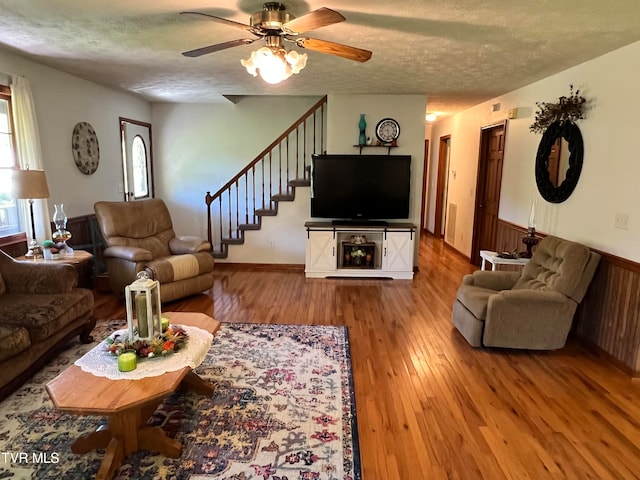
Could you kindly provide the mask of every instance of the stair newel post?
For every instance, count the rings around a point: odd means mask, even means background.
[[[256,170],[255,165],[251,168],[252,174],[252,218],[251,223],[254,223],[256,219],[255,210],[256,212],[256,201],[255,178]]]
[[[209,242],[212,246],[213,248],[212,233],[211,208],[211,203],[212,199],[209,191],[207,191],[205,198],[205,202],[207,206],[207,238]]]
[[[231,238],[232,234],[232,213],[231,202],[232,204],[231,197],[231,186],[229,186],[227,190],[228,202],[228,237]]]
[[[282,148],[283,142],[281,141],[278,146],[278,194],[283,194],[282,185],[283,162],[282,153]]]
[[[286,147],[285,154],[286,168],[285,189],[287,194],[289,194],[289,186],[288,181],[290,177],[290,163],[289,140],[289,136],[290,138],[289,134],[286,138]]]
[[[299,151],[300,147],[299,134],[300,128],[299,125],[296,129],[296,173],[295,177],[296,179],[300,178],[299,175]]]
[[[264,196],[265,192],[265,161],[264,156],[261,160],[261,208],[264,208],[265,202]]]
[[[303,167],[304,165],[303,174],[305,179],[306,179],[307,169],[306,170],[307,162],[307,140],[306,142],[307,134],[307,124],[308,118],[303,124]],[[315,126],[315,114],[314,112],[313,120]],[[315,143],[315,138],[314,137],[314,141]],[[314,150],[315,148],[315,144],[314,145]]]
[[[271,209],[271,198],[273,194],[273,177],[272,179],[273,171],[273,157],[272,152],[273,151],[269,152],[269,159],[268,168],[269,172],[268,191],[268,196],[267,194],[268,202],[268,209]]]
[[[224,248],[223,239],[223,223],[222,202],[222,196],[220,195],[217,199],[219,207],[219,234],[220,248],[222,254]]]
[[[239,180],[238,178],[235,182],[235,199],[236,203],[235,214],[235,223],[236,237],[233,238],[236,238],[239,236],[238,228],[239,222],[239,205],[240,207],[239,200]]]
[[[244,223],[247,224],[249,223],[249,192],[248,177],[249,173],[248,172],[244,174],[245,182],[245,218]]]

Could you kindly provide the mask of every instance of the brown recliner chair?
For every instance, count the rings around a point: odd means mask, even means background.
[[[111,288],[118,296],[124,296],[124,288],[135,280],[138,272],[146,270],[151,278],[160,282],[160,295],[163,303],[210,289],[213,285],[213,275],[214,261],[211,251],[211,244],[200,237],[190,236],[176,236],[168,209],[161,199],[150,199],[133,202],[114,202],[98,201],[94,205],[97,221],[107,245],[103,253],[107,268]]]
[[[477,271],[465,277],[457,292],[452,314],[452,322],[469,343],[476,348],[481,346],[525,349],[548,350],[558,349],[565,345],[577,306],[582,300],[594,275],[601,256],[583,245],[548,235],[541,241],[529,262],[524,267],[522,272],[494,271]]]

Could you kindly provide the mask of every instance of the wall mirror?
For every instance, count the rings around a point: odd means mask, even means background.
[[[544,199],[553,203],[560,203],[566,200],[572,194],[579,180],[583,162],[584,145],[580,130],[576,124],[570,121],[555,121],[549,125],[545,131],[539,144],[536,158],[535,171],[537,188]]]

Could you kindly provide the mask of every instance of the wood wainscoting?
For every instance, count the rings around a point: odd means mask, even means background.
[[[609,360],[615,363],[626,372],[634,376],[640,376],[640,264],[599,250],[592,249],[602,255],[596,274],[583,301],[577,310],[572,333]],[[498,220],[497,249],[510,251],[516,248],[524,247],[521,240],[526,233],[526,229],[502,220]],[[539,234],[541,239],[545,234]]]
[[[104,249],[103,241],[97,222],[95,214],[89,214],[70,218],[68,219],[66,229],[72,234],[72,238],[68,243],[72,248],[80,250],[86,250],[94,256],[94,267],[95,274],[100,274],[105,271],[104,262],[102,253]],[[1,250],[13,257],[24,255],[27,250],[27,238],[25,232],[0,240],[0,250]],[[51,227],[53,233],[55,226],[52,222]]]

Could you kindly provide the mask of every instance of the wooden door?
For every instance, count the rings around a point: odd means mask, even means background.
[[[481,132],[480,148],[476,195],[476,201],[474,221],[474,233],[471,260],[473,264],[480,265],[480,259],[479,250],[496,250],[496,243],[501,183],[506,133],[506,122],[485,128]]]
[[[449,164],[450,140],[450,135],[440,137],[439,149],[437,185],[436,190],[435,219],[434,234],[435,238],[443,238],[446,221],[446,206]]]

